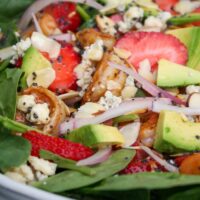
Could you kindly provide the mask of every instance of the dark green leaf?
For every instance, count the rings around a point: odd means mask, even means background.
[[[8,59],[6,60],[5,60],[1,63],[0,64],[0,72],[4,70],[6,68],[7,68],[10,63],[10,60]]]
[[[61,192],[75,189],[79,188],[93,184],[114,174],[120,171],[125,168],[135,155],[135,151],[127,150],[124,149],[114,152],[108,160],[92,168],[96,171],[96,176],[88,176],[75,171],[65,171],[58,174],[42,181],[33,183],[33,186],[52,192]]]
[[[3,171],[5,171],[13,167],[17,167],[26,162],[28,157],[30,154],[31,146],[29,142],[23,138],[22,137],[10,135],[9,133],[6,134],[0,133],[1,135],[1,139],[4,134],[4,138],[1,140],[0,141],[0,150],[1,154],[0,159],[0,169]]]
[[[0,73],[0,86],[1,90],[0,101],[0,115],[5,116],[6,116],[11,119],[14,119],[15,116],[16,104],[17,89],[20,77],[21,77],[22,71],[19,69],[6,69]]]
[[[55,154],[51,152],[45,150],[41,150],[40,153],[40,157],[46,159],[46,160],[50,160],[57,164],[59,168],[68,169],[75,170],[73,171],[78,171],[84,174],[88,175],[92,176],[90,175],[95,175],[96,173],[96,171],[92,168],[85,166],[77,166],[75,161],[68,159],[66,159]]]
[[[100,186],[98,186],[92,190],[96,191],[116,191],[120,190],[122,191],[127,190],[148,189],[146,190],[163,189],[185,186],[194,185],[200,184],[200,177],[198,176],[194,176],[182,175],[174,173],[160,173],[157,172],[153,173],[141,173],[129,175],[125,175],[113,177],[109,178],[103,182]]]

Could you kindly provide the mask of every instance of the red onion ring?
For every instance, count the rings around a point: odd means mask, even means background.
[[[129,68],[125,66],[119,65],[115,63],[111,62],[109,62],[109,66],[113,68],[115,68],[124,72],[128,74],[133,77],[136,81],[140,83],[143,89],[150,94],[155,97],[159,97],[162,96],[166,98],[170,98],[173,102],[177,104],[181,104],[185,105],[185,102],[184,102],[180,99],[172,95],[164,90],[163,90],[152,83],[148,81],[141,76],[132,69]]]
[[[135,143],[139,135],[140,127],[141,123],[139,122],[134,122],[132,123],[131,123],[122,127],[120,130],[120,131],[123,135],[125,140],[125,144],[124,142],[123,147],[127,147],[130,146]]]
[[[94,154],[91,156],[85,159],[81,160],[76,163],[77,166],[85,166],[98,164],[103,162],[108,159],[110,155],[112,152],[112,148],[111,146],[107,146],[107,147],[100,149]]]
[[[36,0],[25,12],[22,17],[18,25],[18,27],[22,30],[26,29],[26,28],[31,20],[31,14],[34,13],[34,14],[40,11],[44,8],[53,3],[64,2],[81,3],[86,4],[94,8],[98,9],[102,9],[104,7],[95,1],[93,0]]]
[[[184,107],[180,107],[172,105],[168,105],[163,103],[159,101],[155,101],[154,103],[153,101],[152,111],[155,112],[159,113],[160,112],[163,110],[176,111],[174,112],[182,113],[186,115],[194,116],[195,115],[200,115],[200,108],[194,108]]]

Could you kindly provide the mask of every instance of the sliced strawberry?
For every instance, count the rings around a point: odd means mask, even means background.
[[[180,64],[185,64],[188,58],[187,49],[176,37],[162,33],[152,32],[129,32],[117,41],[116,47],[124,49],[131,52],[133,54],[129,57],[129,61],[137,70],[139,66],[139,63],[145,59],[147,59],[150,61],[152,68],[153,66],[152,71],[154,70],[157,65],[157,62],[162,58],[166,59],[173,62]]]
[[[32,144],[32,148],[31,155],[39,157],[40,150],[47,150],[66,158],[78,161],[79,160],[86,158],[92,155],[93,153],[91,149],[81,144],[75,143],[62,138],[58,138],[42,134],[38,133],[34,131],[30,131],[23,134],[23,137],[28,140]]]
[[[79,26],[80,26],[81,22],[81,18],[79,14],[77,13],[76,8],[76,4],[67,2],[59,2],[61,3],[53,4],[52,4],[44,9],[44,12],[49,14],[53,16],[55,19],[58,26],[64,33],[70,30],[71,31],[76,31]]]
[[[80,58],[78,54],[73,50],[73,46],[70,44],[63,43],[62,46],[60,53],[60,54],[57,59],[53,60],[52,61],[53,67],[56,73],[56,77],[54,81],[50,86],[49,89],[53,91],[53,92],[60,93],[58,94],[64,93],[68,91],[68,89],[74,89],[76,84],[76,77],[74,72],[74,68],[80,63]]]
[[[175,14],[175,11],[173,11],[173,6],[176,6],[174,5],[180,1],[178,0],[155,0],[155,4],[156,2],[157,4],[161,10],[167,11],[173,13],[171,14]]]

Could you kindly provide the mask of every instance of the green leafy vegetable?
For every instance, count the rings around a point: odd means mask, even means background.
[[[123,150],[119,150],[112,154],[110,158],[106,161],[92,168],[96,171],[96,176],[88,176],[76,171],[65,171],[58,174],[42,181],[33,183],[33,186],[52,192],[61,192],[75,189],[90,185],[95,183],[116,173],[125,168],[135,155],[135,151],[128,150],[122,149]]]
[[[200,21],[200,14],[187,14],[189,15],[177,16],[173,17],[169,19],[167,23],[170,25],[181,25],[194,22]]]
[[[40,157],[46,159],[46,160],[50,160],[57,164],[58,166],[59,167],[65,169],[70,169],[76,171],[78,171],[84,174],[89,175],[95,175],[96,173],[96,172],[93,168],[82,166],[77,166],[75,161],[68,159],[63,158],[51,152],[45,150],[41,150],[40,153]]]
[[[77,5],[76,9],[77,11],[80,15],[84,21],[87,21],[91,19],[90,15],[89,15],[85,9],[81,6],[79,5]]]
[[[38,132],[40,132],[40,131],[30,126],[28,126],[24,124],[18,122],[14,120],[12,120],[6,117],[4,117],[0,115],[0,124],[5,128],[6,128],[11,131],[16,132],[23,133],[29,131],[34,130]]]
[[[4,70],[6,68],[8,68],[6,67],[10,64],[10,60],[8,59],[6,60],[5,60],[1,63],[0,64],[0,72]]]
[[[1,126],[0,129],[0,150],[1,154],[0,159],[0,171],[4,171],[12,167],[16,167],[26,162],[30,153],[31,146],[29,142],[23,138],[18,136],[11,135],[10,130],[7,129]],[[0,86],[1,90],[0,101],[0,115],[2,115],[11,119],[14,119],[15,116],[16,104],[17,87],[22,73],[21,70],[17,69],[6,69],[0,73]],[[4,121],[5,117],[1,117],[1,122]],[[10,122],[8,119],[7,123]]]
[[[0,115],[5,116],[6,116],[11,119],[14,119],[15,115],[16,105],[17,87],[18,87],[19,80],[22,74],[22,71],[19,69],[6,69],[0,73],[0,86],[1,90],[0,101]]]

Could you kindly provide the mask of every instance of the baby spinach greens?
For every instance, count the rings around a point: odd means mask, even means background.
[[[50,160],[57,164],[59,168],[68,169],[75,170],[73,171],[78,171],[82,173],[87,175],[91,175],[91,176],[96,174],[96,172],[93,168],[85,166],[77,166],[75,161],[68,159],[63,158],[51,152],[45,150],[41,150],[40,153],[40,157],[47,160]]]
[[[96,175],[92,176],[88,176],[76,171],[65,171],[46,179],[43,181],[33,183],[33,186],[52,192],[62,192],[71,190],[87,186],[93,184],[114,174],[120,171],[126,167],[135,155],[135,151],[122,149],[113,153],[108,160],[96,166],[92,167],[96,172]]]
[[[16,107],[17,88],[18,86],[19,80],[22,74],[22,71],[19,69],[6,69],[0,73],[0,86],[1,90],[0,101],[0,115],[5,116],[6,116],[9,118],[14,119]]]
[[[85,195],[103,197],[106,199],[112,197],[111,199],[130,200],[134,199],[141,200],[157,200],[155,199],[164,200],[186,200],[191,199],[198,200],[200,192],[198,189],[200,188],[194,188],[194,186],[200,185],[200,181],[199,176],[193,176],[183,175],[172,173],[162,173],[156,172],[154,173],[141,173],[129,175],[114,176],[108,178],[95,187],[91,187],[85,188],[80,191],[82,195],[85,194]]]
[[[24,163],[27,159],[30,153],[31,146],[29,142],[23,138],[17,136],[11,135],[11,131],[6,128],[2,126],[0,126],[0,150],[1,154],[0,159],[0,169],[1,171],[5,171],[10,168],[12,167],[16,167]],[[4,115],[6,118],[14,119],[15,115],[16,105],[17,87],[22,73],[21,70],[17,69],[7,69],[1,72],[0,73],[0,86],[1,90],[0,99],[0,108],[1,122]]]

